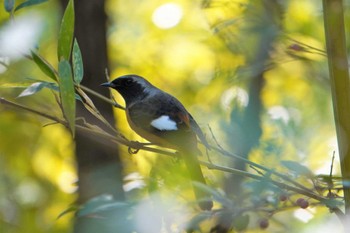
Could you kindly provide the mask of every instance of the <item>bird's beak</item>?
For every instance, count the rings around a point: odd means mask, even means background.
[[[112,83],[108,82],[107,82],[105,83],[100,84],[100,86],[109,87],[113,88],[114,87],[116,86]]]

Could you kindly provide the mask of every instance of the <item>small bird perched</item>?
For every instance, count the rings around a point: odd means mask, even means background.
[[[197,137],[201,140],[204,145],[208,145],[204,135],[197,123],[180,102],[173,96],[159,89],[143,78],[137,75],[126,75],[116,79],[111,82],[100,84],[103,86],[112,88],[118,91],[125,100],[126,108],[126,114],[129,125],[136,133],[150,142],[157,145],[177,150],[181,155],[186,165],[192,180],[206,185],[197,156],[201,154],[197,146]],[[197,187],[193,187],[196,198],[202,210],[210,210],[213,205],[210,195]]]

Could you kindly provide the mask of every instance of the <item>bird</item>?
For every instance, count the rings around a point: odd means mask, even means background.
[[[197,146],[197,137],[209,149],[209,145],[204,134],[192,116],[178,99],[153,85],[146,79],[138,75],[133,74],[129,74],[117,78],[112,81],[101,84],[101,86],[112,88],[118,92],[123,98],[125,102],[125,107],[126,117],[131,129],[135,131],[140,136],[153,144],[178,151],[185,164],[190,175],[190,180],[207,185],[201,169],[197,156],[202,154]],[[199,206],[203,210],[211,210],[213,206],[213,202],[210,194],[197,186],[193,185],[194,193]]]

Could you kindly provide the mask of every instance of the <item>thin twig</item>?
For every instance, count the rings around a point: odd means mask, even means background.
[[[0,65],[4,66],[7,70],[9,67],[9,65],[4,61],[0,61]]]
[[[318,195],[313,192],[289,185],[285,183],[280,182],[273,180],[269,177],[265,176],[256,175],[248,172],[220,165],[213,164],[203,161],[199,160],[200,164],[204,165],[211,169],[214,169],[239,175],[247,177],[258,180],[264,181],[268,180],[269,182],[282,189],[289,190],[309,197],[322,202],[323,203],[327,203],[328,199],[322,196]]]
[[[263,180],[268,181],[274,185],[282,189],[288,190],[305,195],[316,200],[318,200],[327,205],[328,199],[322,196],[318,195],[311,191],[307,189],[292,186],[285,183],[280,182],[273,180],[269,177],[260,175],[256,175],[248,172],[215,164],[200,160],[199,162],[210,169],[214,169],[239,175],[247,177],[258,180]],[[76,130],[82,132],[92,134],[109,140],[112,142],[134,148],[138,150],[143,150],[156,153],[170,156],[177,157],[176,153],[163,150],[155,148],[144,146],[144,144],[130,141],[123,137],[114,136],[102,130],[98,129],[94,129],[84,126],[80,125],[76,125]],[[9,106],[27,111],[41,116],[59,123],[67,127],[69,125],[66,121],[50,115],[27,107],[7,100],[3,98],[0,98],[0,103]],[[340,209],[335,206],[331,206],[333,207],[328,207],[338,216],[343,217],[344,215]],[[220,152],[229,153],[220,149],[220,148],[210,147]],[[267,169],[263,168],[265,170]]]
[[[15,103],[11,101],[6,100],[6,99],[1,97],[0,99],[0,103],[3,104],[13,107],[28,111],[41,116],[48,119],[55,121],[61,124],[66,125],[67,123],[65,121],[58,118],[42,112],[35,110],[19,104]]]
[[[257,172],[259,175],[264,176],[266,175],[263,173],[255,167],[251,165],[250,164],[250,168]]]
[[[298,183],[287,176],[276,171],[263,166],[253,162],[240,156],[229,152],[224,149],[223,148],[219,143],[212,131],[210,127],[209,128],[213,138],[217,145],[217,148],[211,146],[210,148],[214,150],[215,150],[221,154],[226,156],[235,158],[240,160],[247,164],[248,164],[253,167],[255,167],[270,173],[285,180],[302,189],[312,192],[312,190]]]
[[[333,179],[333,168],[335,157],[335,151],[333,151],[332,159],[330,168],[329,181],[328,188],[329,188],[328,190],[330,195],[332,193],[331,190],[334,186]]]
[[[81,85],[80,84],[80,88],[89,93],[93,95],[110,104],[117,108],[124,110],[125,110],[125,107],[122,106],[115,101],[113,101],[110,99],[91,89],[85,86]]]
[[[172,156],[172,157],[176,156],[176,153],[168,151],[150,147],[144,146],[148,144],[145,144],[127,140],[123,135],[117,135],[115,136],[108,133],[102,130],[98,130],[90,128],[86,126],[76,125],[76,129],[82,132],[94,134],[94,135],[102,137],[116,143],[120,144],[137,149],[141,149],[147,151],[165,155]],[[67,127],[69,125],[66,121],[51,115],[42,112],[37,110],[32,109],[27,107],[5,99],[4,98],[0,98],[0,103],[8,106],[27,111],[59,123]]]
[[[314,47],[302,42],[292,38],[292,37],[287,36],[288,39],[294,42],[310,49],[313,50],[318,51],[313,53],[315,53],[321,55],[326,56],[326,51],[325,51],[321,49],[317,49],[319,48]],[[314,52],[307,51],[305,52],[309,52],[312,53]]]

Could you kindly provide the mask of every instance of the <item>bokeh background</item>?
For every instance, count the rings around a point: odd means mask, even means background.
[[[177,97],[189,110],[206,134],[209,141],[215,145],[209,126],[222,147],[241,155],[249,155],[249,159],[264,166],[285,172],[280,162],[284,160],[292,160],[306,166],[315,174],[329,174],[333,153],[335,157],[333,176],[340,175],[325,47],[322,3],[318,0],[259,1],[255,0],[169,1],[151,0],[145,1],[133,0],[125,1],[105,0],[104,10],[107,16],[106,37],[110,78],[131,73],[138,74],[145,77],[155,85]],[[69,232],[73,229],[74,212],[57,217],[77,199],[77,178],[74,140],[66,128],[36,115],[0,105],[0,232]],[[59,27],[64,9],[59,1],[51,0],[44,3],[18,10],[13,20],[1,5],[0,10],[0,96],[32,108],[48,112],[53,115],[61,116],[61,111],[51,90],[44,89],[34,95],[18,98],[19,94],[36,79],[51,81],[19,50],[35,47],[53,66],[57,67],[56,49]],[[119,146],[120,156],[123,165],[124,189],[128,200],[143,200],[152,185],[152,174],[165,178],[157,185],[166,187],[165,194],[177,189],[176,177],[179,167],[167,157],[142,151],[130,157],[126,147]],[[340,229],[340,222],[324,207],[313,206],[305,210],[298,208],[287,208],[274,215],[275,219],[270,222],[268,232],[322,232],[316,229]],[[231,196],[240,191],[231,190],[237,180],[225,173],[203,168],[210,186]],[[143,141],[128,128],[123,111],[114,108],[117,128],[129,139]],[[213,162],[238,167],[243,166],[227,158],[210,153]],[[172,231],[176,233],[185,220],[174,212],[172,216],[178,216]],[[247,232],[259,232],[258,221],[251,220]],[[346,29],[349,29],[349,1],[345,1]],[[13,33],[12,44],[4,44],[6,33]],[[1,55],[10,45],[14,54],[7,56]],[[106,76],[92,77],[101,83],[106,81]],[[191,189],[189,185],[181,195],[191,195]],[[113,92],[118,103],[124,104],[122,98]],[[148,209],[148,201],[141,205],[143,209]],[[90,59],[94,60],[94,54],[90,54]],[[95,34],[91,34],[92,42]]]

